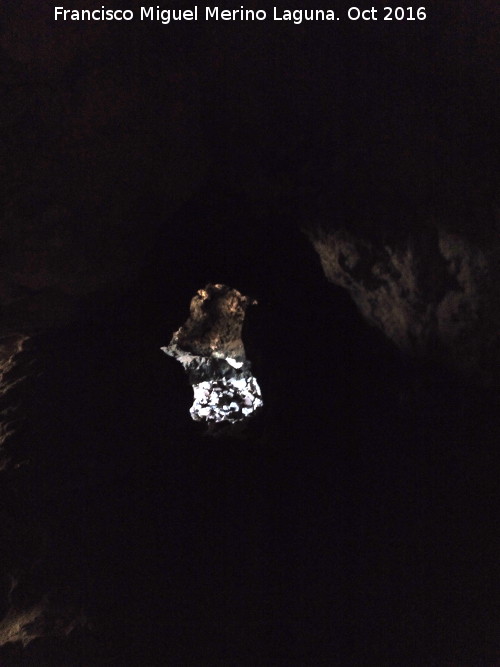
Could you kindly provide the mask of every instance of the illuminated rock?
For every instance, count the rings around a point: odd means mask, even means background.
[[[169,345],[161,350],[180,361],[187,373],[194,392],[194,401],[190,411],[193,420],[206,422],[210,424],[225,422],[234,423],[249,418],[263,405],[260,387],[251,372],[251,364],[246,358],[245,351],[241,337],[246,308],[256,302],[249,299],[236,290],[220,284],[210,284],[198,291],[191,301],[189,318],[181,328],[175,332]]]

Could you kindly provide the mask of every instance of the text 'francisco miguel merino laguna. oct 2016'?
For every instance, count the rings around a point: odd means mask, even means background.
[[[343,20],[356,21],[422,21],[427,18],[425,7],[377,7],[353,6],[341,12],[333,9],[284,9],[276,7],[269,9],[247,9],[243,6],[233,9],[226,9],[215,6],[194,7],[182,9],[164,9],[159,6],[140,7],[134,10],[128,9],[113,9],[103,6],[93,9],[73,9],[60,6],[54,6],[54,20],[62,22],[67,21],[109,21],[126,22],[136,20],[158,22],[166,25],[176,22],[205,21],[240,22],[260,22],[269,20],[290,22],[297,25],[306,22],[330,22]]]

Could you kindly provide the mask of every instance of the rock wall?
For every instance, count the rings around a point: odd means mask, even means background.
[[[395,243],[371,240],[343,230],[331,231],[318,231],[311,233],[311,240],[320,258],[324,273],[328,280],[348,291],[365,319],[377,327],[402,350],[413,355],[445,362],[476,380],[494,385],[500,384],[500,238],[492,233],[490,245],[478,245],[463,235],[453,234],[438,227],[434,233],[408,235],[406,239]]]

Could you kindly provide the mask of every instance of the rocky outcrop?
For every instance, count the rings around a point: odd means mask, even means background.
[[[500,242],[493,234],[489,246],[476,244],[463,236],[440,229],[435,233],[408,235],[405,242],[377,242],[340,229],[335,231],[318,230],[310,234],[313,244],[319,255],[324,272],[328,280],[348,290],[365,319],[382,330],[399,348],[414,355],[443,361],[471,377],[488,384],[500,384]]]

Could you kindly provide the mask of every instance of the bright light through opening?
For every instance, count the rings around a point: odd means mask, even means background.
[[[194,421],[204,421],[216,423],[226,421],[233,423],[245,419],[263,405],[260,388],[254,376],[242,379],[226,378],[213,381],[207,381],[193,385],[194,395],[194,403],[189,411]]]
[[[194,391],[194,400],[190,413],[193,420],[210,424],[225,422],[232,424],[249,418],[263,406],[261,391],[257,381],[251,372],[251,364],[246,358],[241,336],[241,332],[247,306],[256,303],[241,295],[238,291],[219,284],[209,284],[195,295],[191,302],[189,318],[181,328],[175,332],[169,345],[161,350],[179,361],[187,372]]]

